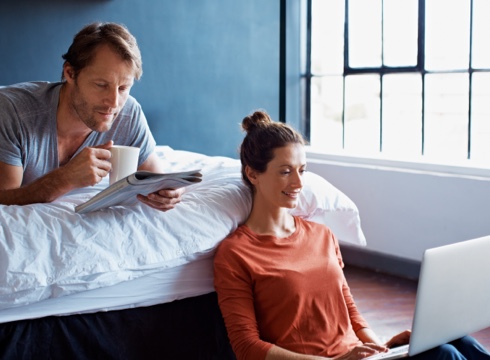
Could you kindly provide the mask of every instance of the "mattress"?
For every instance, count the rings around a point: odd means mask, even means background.
[[[242,182],[239,161],[233,158],[210,156],[158,146],[158,155],[165,161],[168,171],[201,169],[203,182],[188,186],[180,204],[173,210],[161,212],[141,204],[116,206],[87,214],[76,214],[73,208],[108,186],[108,178],[96,186],[74,191],[49,204],[35,204],[23,206],[0,206],[0,322],[34,318],[46,316],[105,311],[152,305],[213,292],[212,261],[214,250],[224,238],[246,219],[251,205],[250,192]],[[330,226],[341,242],[364,245],[365,239],[361,227],[358,209],[350,199],[326,180],[313,173],[306,173],[304,188],[297,208],[292,211],[295,215]]]
[[[90,313],[105,311],[120,310],[159,304],[210,293],[214,291],[213,284],[213,266],[212,255],[177,266],[163,269],[159,271],[114,285],[91,290],[78,292],[67,296],[54,297],[21,306],[16,306],[0,310],[0,323],[19,320],[39,318],[54,315],[66,315]]]

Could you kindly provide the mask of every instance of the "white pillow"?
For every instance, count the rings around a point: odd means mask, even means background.
[[[301,194],[299,204],[296,209],[292,210],[292,214],[297,215],[309,220],[327,225],[341,242],[345,242],[358,245],[366,245],[366,240],[362,230],[358,209],[354,202],[346,195],[322,177],[312,172],[306,172],[304,176],[304,185]]]
[[[319,175],[311,172],[306,172],[304,176],[304,185],[297,208],[292,210],[292,214],[329,226],[339,241],[362,246],[366,245],[366,239],[362,230],[358,209],[354,202],[345,194]],[[195,168],[196,165],[201,165],[209,163],[215,163],[218,158],[224,164],[235,169],[235,173],[227,176],[241,176],[240,170],[241,165],[239,160],[225,157],[208,157],[202,154],[180,150],[175,150],[167,146],[158,146],[157,151],[158,155],[166,161],[168,168],[175,171]],[[248,190],[243,183],[243,188],[248,197]],[[227,194],[232,199],[235,194]]]

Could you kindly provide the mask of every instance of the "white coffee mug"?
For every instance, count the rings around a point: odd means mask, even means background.
[[[109,181],[111,185],[121,179],[137,171],[139,154],[140,150],[138,147],[134,147],[118,145],[113,145],[110,150],[111,152],[111,157],[110,161],[112,167],[109,176]]]

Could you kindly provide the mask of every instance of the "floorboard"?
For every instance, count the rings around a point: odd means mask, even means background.
[[[413,315],[417,285],[417,281],[402,278],[356,267],[350,265],[346,265],[345,270],[345,274],[358,308],[369,323],[371,327],[378,335],[381,339],[386,340],[392,336],[406,329],[410,329]],[[490,350],[490,327],[485,330],[472,334],[486,348]]]

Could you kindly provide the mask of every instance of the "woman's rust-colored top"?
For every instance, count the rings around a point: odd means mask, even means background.
[[[292,235],[286,238],[258,235],[254,233],[245,225],[241,226],[221,243],[215,256],[214,265],[214,282],[219,302],[233,349],[238,359],[264,359],[273,344],[297,353],[334,357],[346,353],[361,343],[355,334],[359,330],[369,326],[358,311],[343,273],[343,263],[337,240],[328,227],[295,217],[296,229]]]

